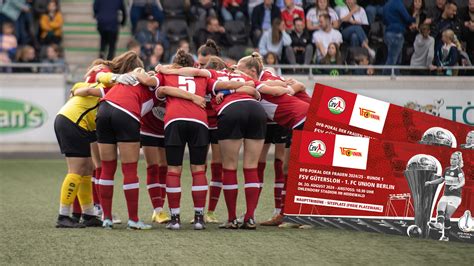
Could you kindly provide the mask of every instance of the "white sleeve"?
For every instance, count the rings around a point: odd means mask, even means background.
[[[364,8],[362,7],[360,7],[360,11],[358,13],[360,21],[362,25],[367,25],[369,24],[367,16]]]

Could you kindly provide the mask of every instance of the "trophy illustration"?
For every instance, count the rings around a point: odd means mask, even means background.
[[[414,156],[408,161],[406,169],[404,173],[406,179],[409,185],[413,201],[415,216],[415,224],[407,228],[407,234],[410,236],[419,236],[425,238],[427,238],[429,234],[429,229],[427,222],[430,220],[433,203],[436,191],[436,186],[425,186],[425,182],[435,179],[439,169],[438,170],[439,161],[431,155],[419,154]]]
[[[443,128],[437,127],[432,127],[425,131],[422,137],[422,139],[418,142],[421,144],[427,145],[444,146],[455,148],[456,146],[456,140],[453,134],[448,130]]]

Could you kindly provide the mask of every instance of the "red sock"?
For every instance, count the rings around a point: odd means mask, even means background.
[[[264,178],[264,174],[266,166],[266,162],[259,162],[258,165],[258,177],[260,185],[259,192],[259,197],[263,188]]]
[[[103,168],[99,167],[95,169],[95,181],[93,185],[93,189],[95,189],[97,197],[96,199],[94,196],[94,204],[98,204],[99,205],[101,204],[100,197],[100,180],[102,169]]]
[[[78,197],[76,197],[73,204],[73,214],[76,214],[81,215],[82,213],[82,211],[79,200],[78,201]]]
[[[157,164],[155,164],[147,167],[147,187],[148,193],[154,209],[158,208],[161,200],[161,193],[160,189],[161,189],[159,182],[159,168]]]
[[[180,204],[181,192],[180,177],[180,173],[168,172],[167,174],[166,185],[166,192],[168,199],[168,203],[170,210],[172,214],[179,214],[180,212]]]
[[[94,205],[100,204],[99,201],[99,197],[98,197],[96,185],[95,185],[97,181],[97,169],[94,169],[92,179],[92,193]]]
[[[159,169],[159,175],[160,193],[161,197],[159,203],[158,201],[158,206],[159,208],[163,208],[166,196],[166,180],[167,176],[168,168],[167,166],[160,166]]]
[[[103,208],[103,213],[104,219],[112,219],[112,202],[114,187],[114,177],[117,165],[117,160],[111,161],[102,161],[102,170],[100,180],[100,190],[99,188],[102,210]]]
[[[237,171],[238,170],[233,170],[223,169],[223,191],[226,204],[228,212],[228,221],[232,221],[236,219],[237,215],[236,214],[236,208],[238,192]]]
[[[287,174],[285,174],[284,177],[284,184],[281,195],[282,195],[281,204],[281,210],[280,214],[282,215],[284,214],[285,200],[286,196]]]
[[[254,218],[254,216],[255,210],[257,206],[260,184],[259,185],[258,171],[256,168],[252,169],[245,169],[244,167],[245,190],[246,204],[247,210],[245,216],[244,221],[246,221],[250,218]]]
[[[275,209],[281,209],[282,196],[282,192],[284,184],[284,183],[283,162],[281,161],[282,160],[276,159],[274,163],[275,178],[274,189],[274,199]]]
[[[215,211],[220,195],[222,188],[222,163],[212,163],[211,166],[211,180],[209,190],[209,202],[208,211]]]
[[[200,172],[196,172],[192,173],[193,180],[192,187],[192,194],[194,205],[195,212],[196,211],[203,211],[203,210],[205,206],[207,193],[208,189],[206,176],[204,171],[198,171]]]
[[[138,214],[139,190],[139,180],[137,174],[137,162],[133,163],[122,163],[122,171],[124,179],[124,183],[123,187],[129,216],[129,220],[135,221],[135,222],[139,221]]]

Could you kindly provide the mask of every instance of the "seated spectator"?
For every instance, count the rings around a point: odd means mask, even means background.
[[[431,31],[432,36],[435,38],[435,47],[441,45],[442,32],[448,29],[452,30],[456,36],[461,36],[461,28],[462,24],[457,16],[457,5],[453,2],[448,2],[445,6],[442,14],[438,18],[433,21]]]
[[[164,57],[165,51],[163,45],[160,43],[156,43],[158,44],[155,44],[151,54],[150,54],[145,62],[145,70],[148,71],[154,70],[154,69],[156,65],[165,63],[165,59]]]
[[[318,63],[326,56],[328,48],[330,43],[336,43],[339,47],[343,40],[341,33],[337,30],[332,27],[330,23],[330,16],[327,14],[323,14],[319,16],[320,20],[320,27],[321,29],[313,33],[313,37],[312,39],[314,44],[316,48],[315,58],[315,62]]]
[[[356,65],[363,66],[369,66],[370,64],[369,58],[368,56],[363,54],[360,54],[355,57],[355,59]],[[362,69],[355,69],[353,72],[354,75],[374,75],[375,72],[373,68],[369,67],[368,68]]]
[[[383,17],[383,8],[387,1],[385,0],[366,0],[364,5],[365,9],[369,23],[370,24],[374,23],[376,19],[377,16]]]
[[[26,0],[5,0],[0,6],[0,25],[4,22],[10,22],[14,24],[14,29],[18,45],[31,44],[37,46],[37,43],[35,35],[33,32],[33,18],[30,6]]]
[[[169,43],[167,38],[165,34],[160,31],[159,26],[159,22],[154,19],[150,17],[147,22],[146,27],[140,31],[135,35],[135,39],[140,43],[141,47],[142,54],[145,56],[149,56],[152,52],[153,48],[155,44],[160,43],[167,49],[169,48]]]
[[[387,56],[386,65],[401,65],[401,57],[404,41],[404,36],[407,26],[415,24],[415,19],[409,15],[402,1],[403,0],[388,0],[387,4],[384,6],[383,15],[383,20],[386,27],[384,34],[384,41],[387,47]],[[388,74],[391,71],[387,69],[388,70],[383,71]]]
[[[467,53],[469,57],[471,62],[473,62],[474,60],[474,0],[469,0],[468,7],[466,11],[461,14],[461,21],[464,21],[462,31],[463,40],[467,43],[465,45],[466,49],[466,53]]]
[[[346,5],[340,9],[339,15],[341,22],[341,31],[344,41],[350,44],[351,47],[362,47],[368,50],[371,59],[375,58],[375,51],[369,47],[368,40],[364,27],[368,29],[368,21],[367,16],[364,9],[357,4],[357,0],[346,0]]]
[[[339,50],[339,44],[333,42],[328,45],[328,46],[326,55],[321,59],[320,64],[325,65],[343,65],[344,63],[341,54]],[[335,76],[341,74],[339,69],[334,69],[328,70],[330,69],[325,69],[324,68],[323,73]]]
[[[54,43],[59,44],[62,39],[62,35],[63,19],[61,11],[59,9],[56,0],[51,0],[48,5],[48,13],[41,15],[40,20],[40,40],[42,44],[49,44]]]
[[[211,39],[217,44],[220,46],[224,46],[227,45],[225,35],[225,28],[220,25],[218,19],[215,17],[208,17],[206,21],[206,28],[202,29],[199,30],[194,36],[194,40],[196,47],[200,47],[202,45],[206,43],[207,39]]]
[[[100,39],[99,58],[107,58],[107,60],[112,60],[115,56],[116,47],[119,33],[119,13],[122,13],[121,20],[121,25],[125,27],[126,19],[126,9],[123,0],[111,0],[105,1],[95,0],[93,7],[94,16],[97,21],[97,28],[100,35]],[[107,56],[105,55],[107,50]]]
[[[183,50],[187,53],[191,53],[192,56],[195,62],[196,60],[197,62],[197,56],[190,51],[190,45],[188,41],[186,40],[180,40],[179,44],[178,49],[182,49]],[[171,58],[170,59],[170,63],[171,65],[174,60],[175,56],[175,52],[173,51],[170,53],[173,54]]]
[[[285,24],[285,30],[289,32],[293,30],[294,29],[293,20],[297,17],[301,18],[305,23],[305,17],[304,10],[300,7],[296,5],[295,6],[294,0],[284,0],[285,6],[285,8],[281,10],[281,17],[283,21]]]
[[[442,34],[442,45],[438,46],[439,47],[435,50],[434,63],[435,66],[431,66],[431,70],[437,69],[440,75],[443,71],[443,67],[450,66],[454,66],[458,65],[458,59],[459,55],[458,48],[456,45],[457,39],[455,33],[450,29],[446,29]],[[453,76],[453,71],[449,69],[448,70],[444,70],[444,74],[448,76]]]
[[[264,57],[264,64],[267,65],[277,65],[278,63],[278,57],[275,53],[271,52],[268,52]]]
[[[243,0],[222,0],[221,9],[221,15],[225,22],[226,21],[241,20],[245,21],[245,15],[247,12],[247,6],[245,1]]]
[[[61,73],[64,71],[64,61],[65,60],[60,57],[60,49],[58,45],[54,44],[51,44],[46,47],[46,56],[41,61],[41,63],[62,64],[63,66],[51,67],[41,67],[40,72],[43,73]]]
[[[328,0],[317,0],[316,5],[316,6],[309,9],[306,15],[306,24],[308,31],[313,32],[319,30],[320,30],[319,20],[319,16],[324,13],[329,14],[329,15],[331,19],[331,23],[333,28],[338,28],[339,26],[339,18],[335,10],[328,6]]]
[[[15,35],[14,34],[14,27],[13,23],[9,22],[5,22],[2,26],[2,32],[0,35],[0,63],[10,63],[12,59],[14,59],[17,47],[17,40]]]
[[[272,30],[264,32],[260,40],[259,45],[259,51],[262,56],[265,56],[269,52],[275,53],[278,57],[279,61],[281,61],[282,57],[283,48],[291,45],[291,38],[285,30],[285,24],[282,20],[277,18],[273,21],[272,26]]]
[[[289,34],[292,40],[291,45],[286,48],[286,58],[290,64],[310,64],[312,59],[314,50],[309,32],[305,29],[305,25],[302,19],[298,17],[294,20],[294,24],[295,30]]]
[[[270,30],[273,22],[277,18],[281,18],[280,9],[274,4],[273,0],[263,0],[263,3],[255,7],[252,13],[251,20],[252,28],[251,33],[251,37],[254,47],[257,47],[261,36],[264,31]]]
[[[132,33],[135,33],[138,21],[145,18],[152,17],[161,24],[164,20],[164,16],[161,4],[159,0],[131,0],[130,18],[132,26]]]
[[[411,58],[410,66],[418,67],[429,67],[433,65],[434,51],[434,38],[430,36],[430,26],[427,24],[422,24],[420,27],[420,33],[417,35],[413,44],[414,48],[414,52]]]
[[[141,57],[142,57],[141,52],[141,46],[139,42],[134,39],[131,39],[127,44],[127,51],[133,51]]]
[[[26,45],[21,47],[17,50],[16,59],[15,61],[18,63],[36,63],[36,56],[35,49],[28,45]],[[36,73],[38,68],[34,67],[17,67],[13,69],[13,72],[20,73]]]
[[[216,17],[218,16],[217,7],[217,0],[192,0],[191,2],[191,6],[190,11],[192,15],[196,20],[198,24],[198,27],[202,26],[204,27],[206,22],[206,18],[209,17]]]
[[[427,9],[427,18],[426,23],[431,25],[432,23],[440,17],[443,12],[448,1],[446,0],[435,0],[435,5]]]

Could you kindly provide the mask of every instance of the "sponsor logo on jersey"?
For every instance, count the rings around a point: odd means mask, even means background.
[[[334,97],[330,99],[328,103],[328,107],[329,111],[333,114],[340,114],[345,111],[346,105],[346,104],[344,100],[340,97]]]
[[[360,112],[360,116],[361,116],[368,119],[380,120],[380,116],[375,113],[377,112],[367,109],[363,108],[359,108]]]
[[[47,119],[47,112],[42,108],[31,103],[21,100],[8,99],[0,98],[0,134],[5,134],[37,128],[41,127],[45,123]]]
[[[309,150],[310,155],[316,158],[320,158],[321,157],[325,154],[326,150],[326,146],[323,141],[317,140],[315,140],[311,142],[308,147],[308,152]]]
[[[356,150],[358,149],[352,148],[340,147],[341,154],[348,157],[362,157],[362,153],[358,151]]]

